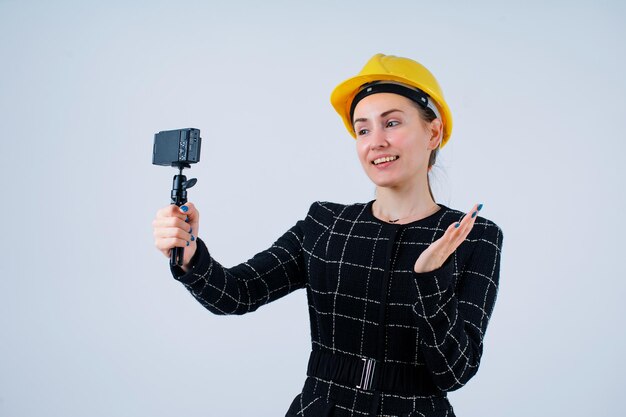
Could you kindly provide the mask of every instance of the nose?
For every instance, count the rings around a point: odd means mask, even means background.
[[[387,141],[385,133],[383,129],[376,129],[371,133],[373,133],[371,136],[370,149],[375,149],[385,147],[388,145],[388,141]]]

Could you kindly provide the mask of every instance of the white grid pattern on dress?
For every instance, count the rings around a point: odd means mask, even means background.
[[[204,307],[216,314],[245,314],[300,288],[306,288],[309,307],[312,348],[360,358],[373,358],[383,362],[409,365],[432,385],[432,389],[414,396],[404,396],[381,392],[379,410],[371,411],[371,393],[352,387],[342,387],[336,382],[307,377],[304,388],[294,400],[301,416],[314,415],[316,392],[324,392],[325,404],[333,404],[336,416],[387,415],[438,415],[444,411],[455,416],[444,394],[464,386],[478,370],[486,328],[493,310],[498,291],[500,257],[503,237],[501,229],[489,219],[478,216],[472,230],[465,240],[440,268],[426,273],[414,273],[413,266],[420,253],[441,236],[452,222],[459,221],[466,213],[442,205],[439,211],[423,219],[403,225],[386,223],[372,216],[371,202],[346,205],[328,202],[313,202],[306,216],[276,240],[272,246],[239,265],[227,269],[212,258],[203,241],[198,237],[198,249],[192,260],[192,269],[186,274],[178,267],[172,267],[172,273]],[[446,400],[446,410],[436,409],[434,400]],[[383,351],[379,352],[381,328],[384,335]],[[314,392],[307,392],[311,380],[315,380]],[[388,277],[386,288],[382,286],[386,272]]]

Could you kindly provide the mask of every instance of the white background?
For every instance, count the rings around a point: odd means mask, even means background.
[[[626,9],[622,1],[501,2],[349,1],[109,2],[39,2],[0,0],[0,152],[2,164],[0,299],[0,416],[282,416],[304,382],[310,339],[306,296],[303,289],[245,316],[212,316],[169,274],[168,259],[154,248],[151,224],[157,210],[168,204],[173,169],[151,165],[153,136],[156,131],[194,126],[202,129],[202,160],[185,174],[199,179],[189,196],[201,212],[200,234],[218,261],[231,267],[265,249],[305,214],[312,201],[365,202],[373,199],[374,186],[361,170],[351,138],[330,105],[328,96],[336,84],[355,74],[377,52],[412,57],[427,66],[438,78],[454,116],[454,130],[431,177],[437,202],[465,211],[482,201],[481,215],[496,222],[504,231],[500,289],[478,374],[463,388],[448,395],[458,416],[612,416],[619,412],[625,372],[624,182],[625,72]]]

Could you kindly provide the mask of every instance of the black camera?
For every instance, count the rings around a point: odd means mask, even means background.
[[[199,129],[190,128],[181,129],[165,131],[161,131],[155,134],[153,150],[153,159],[152,163],[156,165],[175,166],[182,166],[189,167],[189,164],[199,162],[200,158],[201,138]]]

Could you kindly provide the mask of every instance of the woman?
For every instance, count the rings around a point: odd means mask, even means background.
[[[245,314],[300,288],[306,288],[309,307],[312,348],[304,386],[290,404],[286,416],[455,416],[446,394],[463,386],[476,374],[482,354],[483,340],[498,292],[502,230],[493,222],[477,215],[483,204],[475,205],[467,214],[434,202],[427,175],[439,151],[450,138],[452,119],[437,81],[427,69],[411,59],[376,54],[358,75],[338,85],[330,99],[354,139],[361,166],[376,186],[376,200],[346,205],[322,201],[313,202],[306,217],[299,221],[268,249],[241,264],[227,269],[212,258],[202,240],[198,238],[199,212],[191,202],[179,209],[173,204],[159,211],[153,224],[156,246],[167,258],[172,247],[185,247],[184,265],[170,271],[208,310],[216,314]]]

